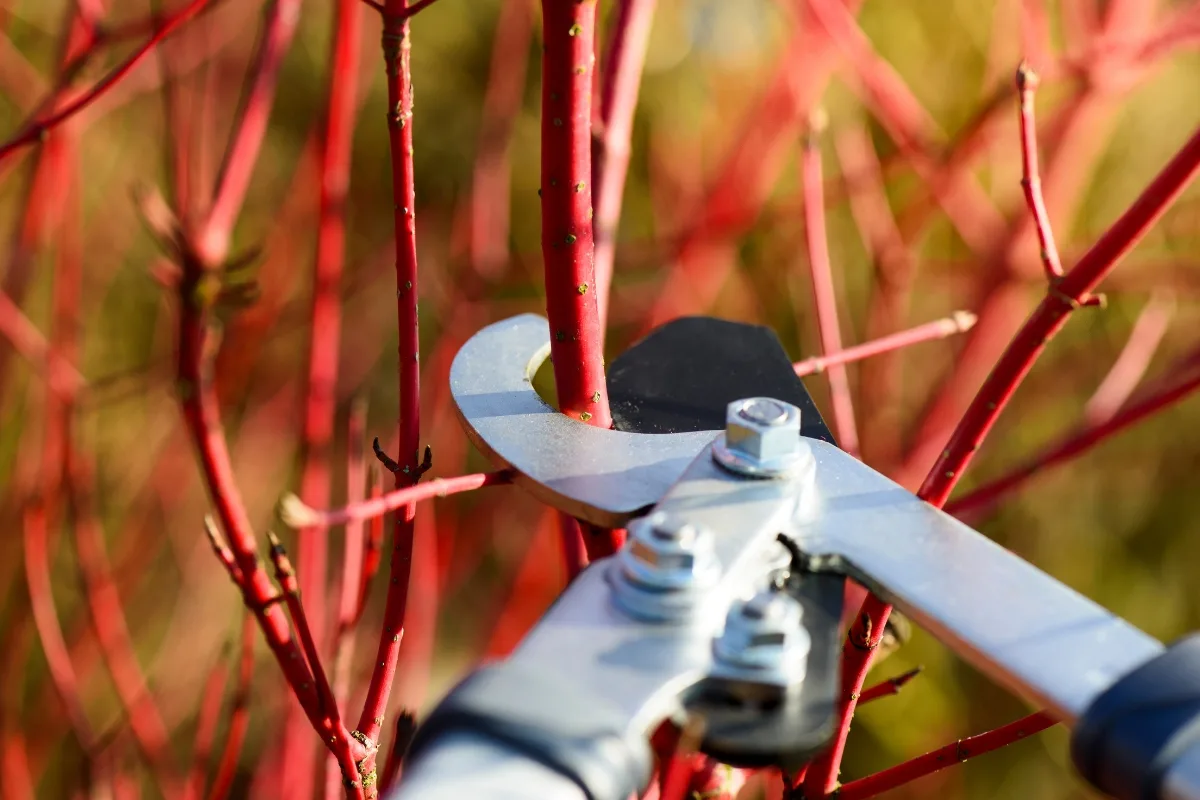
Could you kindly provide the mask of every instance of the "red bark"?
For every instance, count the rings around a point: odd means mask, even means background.
[[[551,349],[559,407],[564,414],[598,427],[612,427],[604,370],[603,344],[595,285],[590,130],[596,3],[571,0],[542,0],[544,33],[541,138],[541,181],[542,239],[548,320],[551,334]]]

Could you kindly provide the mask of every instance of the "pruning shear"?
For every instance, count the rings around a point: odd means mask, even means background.
[[[1200,800],[1200,635],[1165,645],[836,448],[798,379],[780,380],[762,346],[745,347],[708,376],[722,349],[766,330],[695,317],[636,346],[650,363],[624,400],[610,385],[619,430],[597,429],[559,414],[538,397],[531,379],[551,348],[546,320],[526,314],[491,325],[473,336],[455,357],[450,376],[452,395],[468,437],[498,468],[513,469],[516,483],[544,502],[600,527],[628,526],[628,541],[615,556],[595,562],[575,579],[509,658],[470,674],[429,716],[413,744],[396,798],[542,798],[623,800],[645,787],[653,771],[649,735],[664,721],[700,720],[701,750],[733,765],[797,767],[821,751],[832,734],[838,686],[843,581],[850,576],[893,605],[992,679],[1072,727],[1072,757],[1080,773],[1097,789],[1121,799]],[[721,427],[687,385],[707,380],[708,394],[732,393]]]

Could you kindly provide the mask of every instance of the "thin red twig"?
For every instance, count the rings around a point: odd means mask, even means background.
[[[375,518],[426,499],[452,495],[488,486],[510,483],[514,474],[509,469],[486,473],[478,473],[450,478],[431,480],[421,484],[393,491],[376,498],[353,503],[340,509],[326,510],[311,509],[294,495],[287,495],[281,500],[279,509],[282,520],[291,527],[318,526],[326,527]]]
[[[415,211],[415,183],[413,159],[413,100],[410,61],[411,40],[408,18],[419,4],[410,5],[406,0],[384,0],[382,47],[388,96],[387,119],[391,165],[399,353],[399,453],[394,486],[400,490],[414,485],[420,479],[420,388],[418,310],[418,274]],[[380,637],[365,701],[356,729],[371,753],[363,767],[375,771],[376,754],[399,659],[400,646],[404,631],[413,549],[415,506],[410,503],[396,513],[389,583]]]
[[[270,545],[270,557],[295,629],[316,684],[318,709],[328,735],[328,748],[337,760],[342,772],[343,784],[351,797],[362,797],[362,786],[358,778],[359,772],[351,745],[351,734],[342,723],[337,705],[320,658],[320,654],[308,621],[307,615],[301,603],[298,579],[280,539],[273,532],[267,531]]]
[[[0,145],[0,163],[23,147],[38,142],[51,130],[87,107],[121,80],[147,55],[168,36],[206,7],[211,0],[194,0],[172,15],[165,18],[151,36],[126,59],[80,96],[48,116],[33,121],[7,141]]]
[[[840,685],[841,690],[836,709],[837,726],[829,749],[813,760],[809,765],[803,777],[804,796],[814,798],[825,797],[837,787],[840,766],[855,709],[862,694],[865,678],[884,634],[891,606],[878,599],[875,595],[869,594],[850,628],[842,654]]]
[[[595,289],[601,335],[605,332],[614,263],[616,238],[629,159],[634,112],[637,106],[641,77],[657,0],[618,0],[611,24],[611,38],[603,63],[603,73],[600,77],[600,127],[592,133],[592,176],[595,249],[594,253]]]
[[[826,235],[821,154],[818,137],[824,121],[814,121],[805,139],[801,158],[806,241],[809,271],[813,290],[813,301],[823,356],[839,354],[842,348],[836,293],[833,282]],[[844,362],[832,361],[829,365],[828,375],[835,431],[840,448],[856,456],[860,450],[848,377]]]
[[[1048,214],[1042,194],[1040,173],[1038,165],[1037,131],[1034,110],[1034,99],[1039,80],[1038,75],[1023,61],[1019,66],[1016,75],[1016,81],[1019,94],[1019,121],[1022,174],[1021,184],[1029,210],[1035,226],[1040,249],[1040,254],[1047,280],[1052,284],[1062,277],[1063,271]]]
[[[897,694],[909,682],[921,673],[922,667],[918,667],[883,681],[863,690],[858,699],[859,706],[880,698]]]
[[[840,787],[837,794],[838,800],[865,800],[966,760],[995,750],[1051,727],[1057,721],[1042,712],[1037,712],[991,731],[959,740],[923,755],[870,776],[853,781]]]
[[[0,335],[9,341],[17,352],[40,371],[51,390],[61,394],[75,395],[85,387],[87,381],[73,365],[56,356],[45,339],[33,324],[12,301],[7,295],[0,291]]]
[[[842,365],[921,343],[944,338],[969,330],[976,321],[975,314],[960,310],[950,316],[827,355],[814,357],[793,364],[796,375],[800,377],[822,372],[835,365]]]

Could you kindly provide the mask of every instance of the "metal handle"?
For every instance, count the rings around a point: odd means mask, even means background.
[[[433,741],[421,755],[405,768],[402,783],[388,795],[389,800],[462,800],[468,798],[495,800],[588,800],[580,785],[565,776],[493,740],[472,733],[457,731]]]

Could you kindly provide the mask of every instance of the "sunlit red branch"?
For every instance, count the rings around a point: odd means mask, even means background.
[[[941,339],[969,330],[976,321],[975,315],[965,311],[959,311],[948,317],[921,325],[914,328],[827,355],[814,357],[793,364],[796,375],[800,377],[822,372],[833,366],[839,366],[925,342]]]
[[[894,789],[942,769],[995,750],[1051,727],[1056,721],[1040,711],[991,731],[962,739],[909,761],[867,777],[850,782],[841,786],[837,793],[838,800],[864,800]]]

